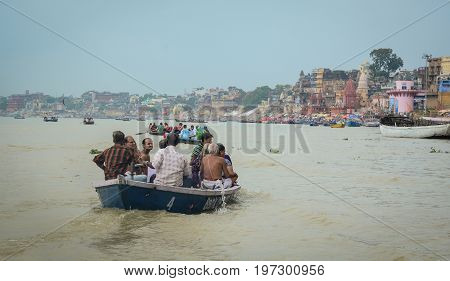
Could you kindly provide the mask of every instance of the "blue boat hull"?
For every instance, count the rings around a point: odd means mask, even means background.
[[[204,211],[213,210],[222,205],[222,195],[221,191],[203,190],[177,187],[159,186],[151,184],[129,181],[121,182],[116,179],[117,183],[115,183],[95,187],[103,207],[110,208],[116,208],[129,210],[133,209],[144,210],[165,210],[170,212],[190,214],[200,213]],[[230,201],[234,198],[235,194],[240,187],[225,191],[224,198],[225,202]]]
[[[346,125],[348,126],[346,127],[360,127],[361,125],[361,123],[354,121],[347,121]]]

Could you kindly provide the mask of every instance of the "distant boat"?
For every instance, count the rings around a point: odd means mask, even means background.
[[[186,118],[178,119],[180,118],[175,118],[175,122],[182,123],[189,123],[193,122],[193,119]]]
[[[58,117],[54,116],[48,116],[50,117],[45,116],[43,120],[45,122],[58,122]]]
[[[170,186],[160,185],[129,180],[120,177],[116,179],[99,182],[93,185],[104,208],[116,208],[128,210],[136,209],[141,210],[165,210],[169,212],[189,214],[202,213],[200,212],[214,210],[220,207],[224,202],[228,203],[234,199],[241,186],[235,186],[222,190],[221,189],[211,190]]]
[[[366,127],[379,127],[380,125],[380,121],[377,119],[371,118],[373,119],[368,119],[364,121],[363,125]]]
[[[24,119],[26,118],[22,115],[16,115],[15,114],[14,119]]]
[[[86,117],[88,118],[84,118],[83,123],[86,125],[93,125],[94,123],[94,119],[91,117]]]
[[[119,117],[114,120],[125,121],[129,121],[132,119],[128,117]]]
[[[201,140],[193,139],[186,140],[181,138],[179,139],[180,143],[188,144],[192,144],[196,145],[201,143]]]
[[[434,123],[428,120],[418,119],[420,120],[413,120],[406,117],[394,116],[389,116],[381,119],[380,131],[382,136],[386,137],[401,138],[421,138],[444,137],[450,137],[450,124],[442,124]]]
[[[361,125],[361,123],[355,120],[349,120],[346,122],[346,126],[349,127],[360,127]]]
[[[157,135],[161,136],[164,135],[164,131],[163,133],[160,133],[156,130],[150,130],[149,129],[148,134],[153,135]]]
[[[450,124],[445,124],[441,125],[420,126],[406,127],[398,127],[392,126],[380,125],[380,131],[383,137],[403,138],[421,138],[444,137],[450,137]]]
[[[330,125],[331,128],[343,128],[345,127],[345,123],[341,122],[338,123]]]

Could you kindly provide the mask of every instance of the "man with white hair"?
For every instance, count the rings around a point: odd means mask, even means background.
[[[225,162],[225,159],[219,155],[219,146],[214,143],[210,143],[207,148],[209,153],[205,155],[202,160],[201,173],[203,176],[203,180],[201,186],[207,189],[215,189],[230,188],[232,185],[232,181]]]

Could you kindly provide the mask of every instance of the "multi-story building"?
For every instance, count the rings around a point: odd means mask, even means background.
[[[441,81],[447,80],[450,75],[450,56],[441,56],[443,57],[430,58],[427,60],[428,64],[425,75],[426,79],[426,90],[425,96],[427,108],[435,108],[437,109],[450,107],[448,93],[439,91],[439,88]]]
[[[438,103],[440,108],[438,109],[450,109],[450,74],[444,81],[444,77],[439,83],[438,94]]]
[[[25,96],[23,95],[13,95],[8,97],[7,106],[6,112],[15,112],[25,108]]]
[[[130,96],[128,92],[123,92],[117,93],[105,92],[89,91],[82,94],[82,97],[85,102],[91,103],[95,105],[111,105],[116,104],[114,105],[123,104],[128,104],[129,102]]]
[[[427,75],[426,73],[427,79],[427,89],[431,91],[432,92],[437,92],[439,83],[442,79],[445,76],[450,75],[450,56],[444,56],[440,57],[432,58],[428,59]]]

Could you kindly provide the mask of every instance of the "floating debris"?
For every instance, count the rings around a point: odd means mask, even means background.
[[[97,149],[91,149],[89,153],[92,154],[99,154],[103,152]]]
[[[430,153],[450,153],[447,151],[441,151],[441,150],[434,147],[431,147],[429,154]]]
[[[437,149],[433,147],[431,147],[430,153],[441,153],[441,150]]]

